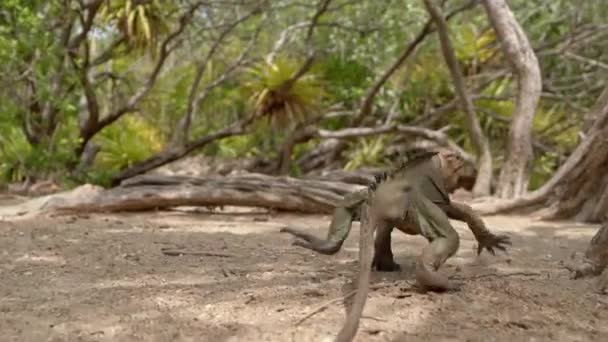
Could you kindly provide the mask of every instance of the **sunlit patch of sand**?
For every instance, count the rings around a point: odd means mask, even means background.
[[[66,263],[65,259],[61,256],[53,254],[43,253],[45,254],[25,254],[15,259],[15,262],[24,263],[43,263],[60,264],[64,264]]]

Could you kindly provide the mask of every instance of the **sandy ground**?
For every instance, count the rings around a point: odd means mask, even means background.
[[[136,214],[57,216],[0,223],[0,341],[330,341],[343,322],[346,308],[341,297],[353,289],[352,280],[357,275],[358,223],[341,252],[334,256],[322,256],[291,245],[292,238],[277,231],[286,224],[308,227],[321,237],[325,234],[330,217],[252,212],[215,213],[190,211],[165,211]],[[558,262],[569,259],[574,251],[582,251],[598,226],[563,222],[540,222],[521,217],[496,216],[484,218],[491,230],[511,235],[513,246],[508,254],[476,256],[473,236],[462,223],[454,222],[462,236],[460,252],[446,264],[444,271],[464,280],[462,292],[443,294],[419,294],[412,289],[414,259],[425,243],[424,239],[393,232],[394,255],[404,270],[396,273],[372,273],[372,282],[386,285],[370,293],[356,341],[608,341],[608,297],[592,293],[593,280],[572,280]],[[167,256],[160,251],[164,248],[180,248],[203,253],[199,255]],[[299,324],[299,320],[325,303],[337,298],[336,302]]]

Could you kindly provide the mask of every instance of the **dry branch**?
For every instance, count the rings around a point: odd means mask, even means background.
[[[153,69],[147,77],[145,81],[126,102],[121,105],[116,109],[107,114],[102,118],[96,112],[88,113],[83,113],[84,116],[80,118],[80,142],[76,150],[76,154],[80,156],[91,139],[104,128],[119,119],[124,115],[136,109],[137,106],[153,88],[161,71],[170,55],[179,45],[178,39],[186,29],[198,8],[203,4],[199,2],[190,6],[180,18],[178,27],[169,34],[161,43],[159,56],[154,65]],[[87,98],[87,101],[94,99],[91,92]]]
[[[430,129],[424,127],[400,125],[381,125],[383,126],[371,127],[348,128],[336,131],[319,130],[315,133],[315,137],[325,139],[343,139],[366,136],[370,136],[389,133],[396,133],[404,135],[409,135],[422,138],[436,142],[438,145],[449,148],[461,156],[466,161],[474,165],[474,158],[468,153],[461,148],[454,142],[443,132]]]
[[[218,38],[212,44],[204,59],[197,64],[195,75],[188,94],[187,107],[185,113],[179,122],[174,134],[172,143],[177,145],[180,142],[185,144],[188,140],[193,117],[204,99],[212,89],[221,83],[227,77],[229,73],[233,72],[236,66],[240,65],[248,52],[252,44],[257,38],[259,28],[248,46],[239,56],[232,65],[217,78],[221,82],[210,82],[201,94],[199,91],[200,85],[210,62],[230,34],[242,23],[246,21],[255,15],[258,11],[252,11],[228,24],[226,28],[220,33]]]
[[[361,101],[361,104],[356,114],[351,117],[350,124],[351,127],[361,126],[372,113],[373,105],[374,100],[377,94],[384,85],[393,75],[414,53],[429,34],[433,32],[432,24],[432,20],[428,19],[422,28],[403,50],[394,62],[381,74],[378,77],[366,91]],[[325,144],[322,148],[326,151],[311,151],[312,156],[308,159],[313,161],[311,164],[318,166],[329,161],[334,157],[339,155],[348,146],[345,142],[333,139]],[[457,14],[472,8],[477,4],[477,0],[472,0],[450,11],[446,16],[446,22]],[[321,154],[327,154],[324,156],[318,157]],[[302,139],[301,143],[306,141],[306,139]],[[326,150],[327,146],[332,147]]]
[[[61,211],[98,212],[141,211],[180,206],[239,206],[264,207],[291,211],[313,213],[331,213],[344,195],[362,188],[361,185],[333,182],[299,179],[288,177],[273,177],[260,174],[247,174],[235,176],[214,176],[202,178],[179,176],[140,176],[127,180],[119,187],[79,196],[77,191],[75,196],[64,195],[60,201],[49,201],[45,208]]]

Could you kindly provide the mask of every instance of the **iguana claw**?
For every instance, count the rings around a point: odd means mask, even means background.
[[[494,248],[501,250],[506,252],[506,245],[512,245],[511,241],[509,236],[503,235],[496,235],[490,233],[478,239],[477,255],[480,255],[484,248],[488,250],[488,252],[495,256],[496,254]]]

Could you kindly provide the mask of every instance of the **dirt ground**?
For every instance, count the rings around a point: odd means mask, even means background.
[[[292,238],[278,231],[287,224],[310,228],[316,234],[324,237],[329,216],[282,214],[270,215],[263,211],[216,213],[181,210],[131,214],[61,216],[0,222],[0,329],[2,341],[331,341],[345,318],[345,308],[342,297],[353,289],[352,281],[357,274],[358,222],[341,252],[334,256],[319,255],[291,245]],[[372,273],[372,282],[387,285],[370,293],[356,341],[608,341],[608,297],[592,292],[594,280],[570,280],[568,272],[559,265],[561,260],[568,261],[574,251],[583,251],[598,226],[563,222],[532,221],[524,217],[495,216],[484,218],[491,230],[511,235],[513,246],[508,254],[476,256],[473,237],[463,224],[453,221],[461,235],[461,250],[447,264],[444,271],[462,280],[462,292],[442,294],[419,294],[412,289],[414,259],[425,243],[424,239],[393,232],[394,255],[404,270],[396,273]],[[162,248],[180,248],[201,254],[169,256],[162,253]],[[336,302],[299,324],[299,320],[334,298]]]

